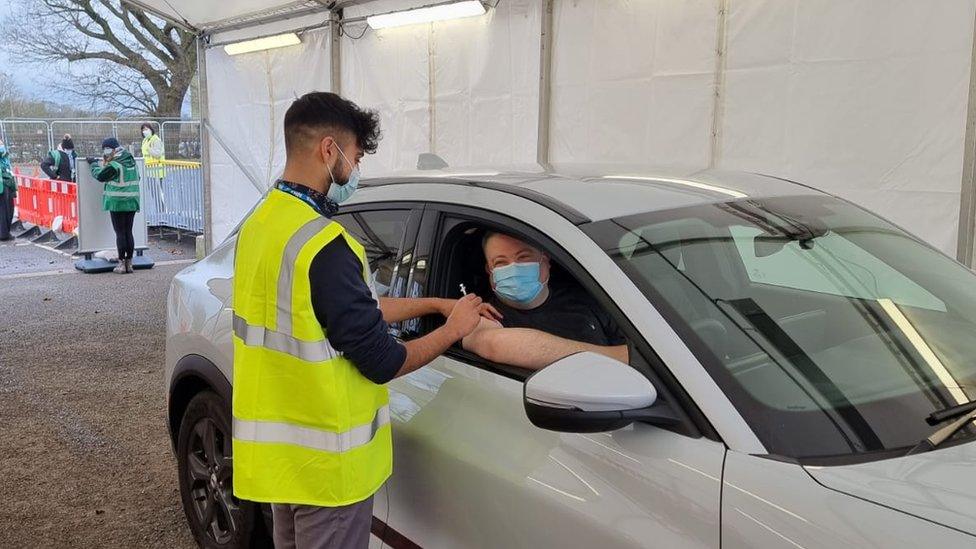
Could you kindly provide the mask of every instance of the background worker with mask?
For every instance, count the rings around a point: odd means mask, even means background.
[[[372,517],[372,498],[392,472],[392,444],[386,381],[421,368],[478,326],[479,315],[491,313],[476,295],[454,301],[448,312],[440,299],[376,299],[363,247],[333,217],[340,203],[355,191],[359,177],[358,163],[364,154],[375,152],[379,135],[378,116],[332,93],[316,92],[297,98],[284,116],[286,163],[283,176],[242,226],[237,239],[233,282],[234,378],[232,402],[233,426],[234,494],[240,499],[273,503],[275,545],[279,547],[367,548]],[[402,343],[390,335],[387,323],[447,311],[447,323],[425,337]]]
[[[141,151],[145,164],[145,172],[147,179],[147,184],[155,186],[158,191],[153,195],[158,197],[159,202],[156,206],[156,211],[165,212],[165,190],[163,184],[166,173],[164,164],[165,158],[164,144],[162,139],[157,135],[152,124],[144,122],[141,126],[141,132],[143,139],[141,146]]]
[[[76,165],[77,155],[74,149],[74,144],[70,134],[65,134],[62,140],[56,149],[49,152],[40,165],[41,169],[50,179],[64,181],[76,181]]]

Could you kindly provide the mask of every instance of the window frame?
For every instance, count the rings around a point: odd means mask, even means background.
[[[331,219],[341,224],[348,232],[349,228],[342,224],[340,217],[360,213],[386,212],[403,211],[407,212],[407,220],[404,231],[397,249],[394,261],[394,269],[391,274],[391,288],[395,287],[395,282],[401,275],[401,270],[404,269],[403,260],[405,251],[416,246],[418,232],[424,211],[424,204],[417,202],[394,201],[376,202],[358,203],[347,206],[341,206],[339,211]],[[382,297],[403,297],[399,295],[388,295]],[[403,287],[404,292],[407,287],[406,283]],[[411,268],[406,268],[408,274]]]
[[[705,438],[722,443],[720,436],[694,401],[680,385],[662,359],[655,353],[646,339],[594,278],[557,241],[526,223],[499,212],[475,207],[441,203],[428,203],[424,211],[415,251],[415,262],[423,259],[427,261],[428,276],[422,287],[422,296],[433,296],[431,289],[440,290],[447,267],[438,259],[443,252],[447,222],[456,219],[496,228],[540,244],[580,285],[613,319],[627,339],[631,357],[630,364],[649,379],[680,420],[675,426],[662,428],[694,438]],[[455,346],[447,350],[443,355],[484,371],[523,383],[527,376],[523,369],[487,361],[476,355]],[[422,322],[419,336],[427,335],[435,326],[434,319],[428,318]],[[413,264],[408,285],[413,281]]]

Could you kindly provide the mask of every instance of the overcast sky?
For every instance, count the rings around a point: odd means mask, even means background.
[[[43,82],[35,81],[33,76],[43,72],[37,64],[25,65],[12,62],[12,56],[18,55],[15,50],[4,45],[0,45],[0,70],[12,75],[21,92],[30,97],[49,100],[55,99],[54,94],[47,89]],[[0,18],[14,13],[13,0],[0,0]]]
[[[13,56],[20,55],[20,46],[13,47],[0,44],[0,71],[10,74],[13,78],[20,92],[28,98],[51,101],[63,105],[69,105],[78,98],[67,97],[50,88],[49,83],[51,70],[48,63],[32,63],[24,64],[14,62]],[[0,18],[15,12],[16,0],[0,0]],[[69,64],[61,61],[54,71],[55,78],[64,78],[69,70]],[[71,65],[71,70],[76,74],[83,73],[87,70],[93,70],[93,67],[76,63]],[[190,97],[188,93],[183,106],[183,116],[190,116]],[[86,104],[80,106],[86,108],[90,106]]]

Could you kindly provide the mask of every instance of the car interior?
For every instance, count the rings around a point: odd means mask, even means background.
[[[918,394],[917,384],[928,375],[895,317],[859,285],[883,293],[908,296],[893,310],[921,327],[934,315],[951,315],[951,307],[913,283],[892,268],[882,265],[863,266],[872,258],[852,254],[843,260],[851,270],[840,277],[860,277],[864,283],[840,292],[824,274],[826,261],[817,259],[827,248],[801,251],[795,241],[765,257],[751,235],[737,235],[734,230],[726,236],[704,238],[689,220],[665,223],[626,234],[620,242],[620,254],[637,268],[719,361],[724,368],[757,403],[795,416],[820,415],[823,408],[837,410],[835,421],[845,423],[866,448],[882,448],[887,440],[903,437],[907,425],[884,421],[884,416],[894,400],[908,406],[908,399],[937,397],[927,389]],[[942,322],[943,332],[930,334],[929,341],[936,345],[961,334],[946,333],[945,326],[967,326],[971,335],[973,324],[960,319],[952,323]],[[837,436],[831,429],[822,429],[817,438]],[[833,259],[840,245],[833,244],[830,252]],[[920,421],[916,427],[922,434],[927,427]],[[869,429],[864,417],[871,416]],[[897,283],[900,291],[890,290]]]
[[[431,289],[431,295],[448,298],[459,298],[462,284],[467,293],[475,293],[487,301],[492,295],[490,275],[486,272],[482,241],[487,229],[485,225],[474,222],[464,222],[449,230],[438,253],[442,259],[439,264],[438,286]],[[463,349],[458,343],[452,351],[467,362],[479,363],[523,381],[532,371],[508,365],[491,363]],[[565,268],[558,264],[554,259],[550,262],[550,278],[562,285],[572,285],[573,291],[582,293],[586,291]],[[430,330],[441,323],[443,319],[431,318]]]

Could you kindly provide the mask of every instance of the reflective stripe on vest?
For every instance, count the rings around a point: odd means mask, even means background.
[[[293,337],[289,334],[271,330],[261,326],[250,325],[241,317],[235,314],[233,320],[233,331],[246,345],[263,347],[289,355],[310,362],[322,362],[340,355],[326,339],[318,341],[304,341]]]
[[[317,217],[304,225],[288,240],[283,253],[277,287],[277,311],[276,324],[278,332],[290,335],[292,331],[292,321],[290,308],[292,301],[292,293],[295,263],[298,255],[303,247],[322,230],[331,223],[330,219],[323,217]]]
[[[371,423],[354,427],[344,432],[335,432],[285,423],[264,421],[250,421],[233,418],[233,438],[252,442],[288,444],[327,452],[340,453],[362,446],[372,441],[379,428],[390,422],[389,406],[384,406],[378,410]]]

